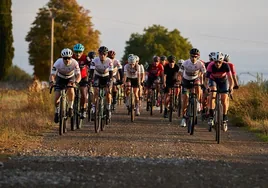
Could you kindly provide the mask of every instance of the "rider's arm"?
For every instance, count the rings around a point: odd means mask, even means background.
[[[120,81],[124,81],[123,80],[124,73],[122,69],[123,68],[119,69],[118,70],[120,77]]]
[[[79,83],[81,80],[81,74],[78,62],[76,60],[75,65],[75,70],[74,68],[75,77],[76,81],[74,82]]]

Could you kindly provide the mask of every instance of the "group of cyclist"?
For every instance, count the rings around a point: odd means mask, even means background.
[[[153,84],[157,86],[158,91],[163,89],[164,93],[164,118],[167,118],[171,89],[176,86],[181,86],[176,88],[175,93],[176,97],[181,91],[182,95],[182,115],[181,126],[185,128],[187,117],[188,94],[190,90],[194,90],[197,97],[197,110],[206,113],[209,117],[208,125],[213,126],[213,118],[215,106],[215,92],[208,92],[218,90],[221,95],[223,107],[223,122],[228,121],[227,115],[229,104],[228,94],[232,94],[233,89],[239,89],[234,66],[230,61],[229,55],[218,52],[211,52],[209,55],[209,62],[205,62],[200,59],[200,51],[196,48],[191,49],[189,53],[189,59],[185,60],[181,59],[177,61],[176,57],[172,55],[168,56],[154,56],[152,61],[146,70],[142,64],[140,64],[140,59],[137,55],[129,54],[126,64],[123,66],[115,57],[116,53],[102,45],[98,50],[98,56],[94,51],[90,51],[87,55],[83,53],[85,49],[81,43],[74,45],[73,50],[66,48],[61,51],[61,58],[57,59],[53,66],[50,77],[50,86],[55,86],[55,113],[54,122],[58,123],[59,104],[60,92],[66,85],[79,85],[81,93],[81,118],[85,118],[86,114],[88,91],[87,87],[91,82],[93,86],[104,85],[106,88],[106,93],[108,116],[111,117],[111,103],[116,104],[117,96],[117,85],[124,85],[124,92],[126,107],[129,108],[128,98],[130,93],[130,89],[132,86],[135,99],[135,111],[137,116],[140,115],[140,111],[141,101],[144,95],[150,96]],[[69,88],[67,92],[69,112],[69,117],[73,116],[74,88]],[[92,102],[93,109],[98,96],[98,87],[94,87],[94,98]],[[160,105],[159,104],[159,95],[156,100],[156,106]]]

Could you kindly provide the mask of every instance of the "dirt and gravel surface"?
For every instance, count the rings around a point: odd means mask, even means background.
[[[156,111],[152,118],[144,109],[141,116],[137,117],[134,123],[130,123],[130,117],[126,115],[124,107],[119,105],[111,125],[98,135],[94,131],[93,123],[86,123],[82,129],[74,131],[68,131],[64,136],[59,136],[56,126],[48,132],[41,134],[33,143],[26,143],[21,147],[16,146],[5,148],[4,146],[0,148],[2,155],[13,152],[13,156],[0,158],[0,187],[127,187],[242,187],[261,187],[268,187],[268,144],[261,141],[255,137],[253,133],[248,132],[241,128],[229,126],[229,131],[223,134],[223,140],[221,144],[216,144],[214,132],[208,132],[206,124],[199,121],[194,136],[187,135],[186,129],[178,126],[179,122],[177,118],[171,123]]]

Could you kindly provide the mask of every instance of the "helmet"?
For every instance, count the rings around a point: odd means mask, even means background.
[[[170,62],[174,62],[173,61],[175,62],[176,61],[176,57],[172,55],[170,55],[170,57],[169,55],[167,59],[169,63]]]
[[[135,64],[137,60],[135,56],[133,55],[134,56],[129,56],[128,59],[128,63],[131,64]]]
[[[133,56],[135,55],[133,54],[129,54],[128,57]]]
[[[96,57],[96,53],[94,51],[90,51],[88,54],[88,56],[90,59],[94,59]]]
[[[154,62],[159,62],[160,61],[160,57],[158,56],[154,56],[153,59]]]
[[[136,59],[136,62],[139,62],[140,59],[139,56],[135,55]]]
[[[167,60],[166,56],[162,56],[161,55],[160,60],[163,61]]]
[[[216,52],[212,54],[212,60],[215,61],[223,61],[224,60],[224,56],[222,52]]]
[[[213,59],[212,58],[215,54],[215,52],[211,52],[209,55],[209,60],[212,61]]]
[[[64,57],[72,57],[73,53],[72,50],[71,50],[68,48],[64,48],[61,52],[61,56]]]
[[[73,51],[78,52],[83,52],[85,48],[84,47],[82,44],[79,43],[75,45],[74,44]]]
[[[183,59],[179,59],[181,60],[177,60],[179,61],[176,63],[181,64],[185,61]]]
[[[192,48],[190,51],[190,55],[198,55],[199,56],[200,55],[200,51],[196,48]]]
[[[229,54],[225,54],[224,59],[224,61],[229,62],[230,61],[230,57]]]
[[[99,53],[104,54],[108,54],[108,48],[104,46],[101,46],[98,50]]]
[[[108,52],[108,57],[112,59],[114,59],[116,53],[114,52],[116,51],[111,50],[109,51]]]

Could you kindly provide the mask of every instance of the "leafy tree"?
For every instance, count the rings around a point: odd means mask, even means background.
[[[129,41],[126,41],[126,45],[124,55],[122,61],[127,61],[128,54],[137,54],[140,58],[142,63],[151,62],[154,55],[159,55],[157,56],[166,55],[164,56],[175,55],[179,59],[185,59],[189,57],[189,52],[192,47],[191,43],[189,42],[187,38],[183,38],[180,34],[180,30],[174,29],[173,31],[169,31],[162,26],[158,25],[154,25],[144,29],[144,34],[139,34],[137,33],[131,34]]]
[[[0,3],[0,58],[0,80],[3,80],[7,74],[8,73],[8,69],[10,68],[12,64],[12,60],[14,56],[13,39],[12,28],[12,24],[11,7],[12,3],[11,0],[1,0]]]
[[[33,26],[28,33],[26,37],[26,41],[29,42],[29,48],[28,52],[30,65],[34,65],[34,74],[41,80],[47,80],[50,72],[50,66],[51,37],[51,16],[55,17],[54,18],[54,61],[60,57],[60,53],[63,48],[68,48],[72,49],[76,43],[82,43],[85,47],[85,52],[98,49],[100,43],[99,38],[100,32],[93,29],[93,25],[91,21],[91,17],[88,16],[90,10],[87,10],[77,4],[76,0],[50,0],[47,5],[47,7],[40,8],[36,18],[32,24]]]

